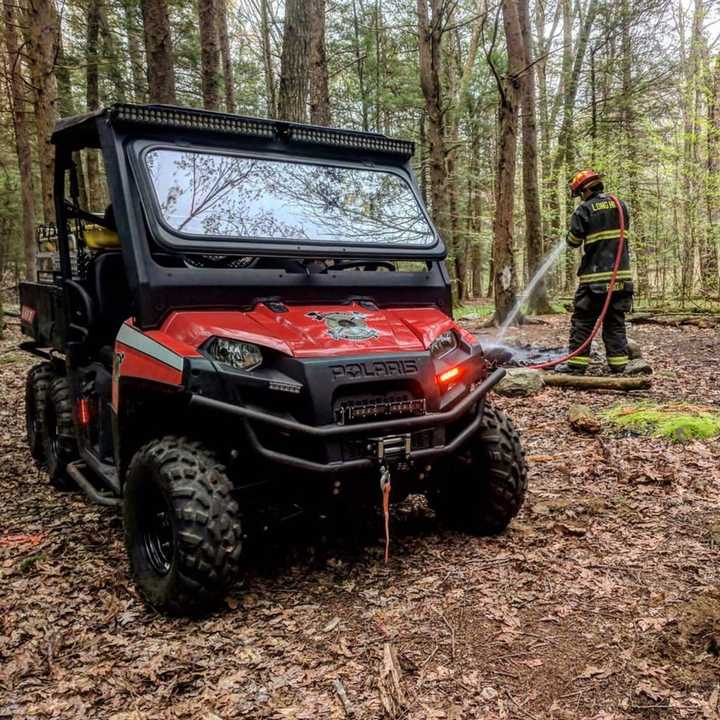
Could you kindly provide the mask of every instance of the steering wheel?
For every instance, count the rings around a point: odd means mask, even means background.
[[[237,269],[246,267],[252,262],[253,258],[247,257],[240,257],[232,255],[206,255],[184,255],[183,260],[186,266],[196,268],[224,268]]]
[[[396,270],[394,263],[382,260],[349,260],[336,263],[328,268],[329,271],[350,269],[353,268],[361,268],[366,271],[376,271],[380,268],[383,268],[391,272],[395,272]]]

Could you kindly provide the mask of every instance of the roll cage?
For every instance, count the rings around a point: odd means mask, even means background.
[[[56,152],[55,194],[61,277],[72,281],[68,231],[70,219],[83,217],[78,206],[73,152],[87,148],[100,148],[106,168],[108,187],[137,325],[147,330],[159,326],[170,311],[184,309],[244,307],[254,305],[259,299],[278,298],[287,303],[337,303],[361,299],[383,306],[435,305],[451,315],[450,283],[444,261],[447,252],[435,229],[436,243],[426,247],[367,245],[352,248],[340,244],[247,242],[233,244],[209,238],[199,248],[175,249],[161,239],[166,231],[151,207],[143,173],[138,172],[135,144],[145,147],[169,145],[218,151],[247,152],[268,157],[384,168],[401,175],[421,202],[410,162],[414,144],[377,135],[166,106],[115,105],[97,112],[59,122],[53,135]],[[181,259],[188,252],[232,254],[260,258],[324,258],[342,262],[355,257],[371,260],[422,261],[420,270],[394,272],[328,268],[323,273],[287,272],[279,262],[241,269],[187,266]]]

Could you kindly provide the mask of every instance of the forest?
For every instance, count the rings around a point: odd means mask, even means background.
[[[720,720],[720,332],[720,4],[707,0],[2,0],[0,80],[0,719],[227,720]],[[588,206],[604,223],[591,228]]]
[[[89,112],[116,102],[178,104],[249,115],[374,131],[416,142],[415,169],[433,219],[448,246],[456,303],[490,296],[502,320],[545,254],[563,238],[574,203],[568,199],[567,180],[577,168],[591,166],[605,175],[606,186],[629,202],[632,218],[631,242],[636,296],[656,305],[672,298],[684,304],[713,301],[718,296],[720,237],[720,58],[716,14],[707,0],[673,4],[664,0],[605,2],[601,0],[507,0],[496,4],[466,0],[314,0],[306,2],[203,0],[188,4],[164,0],[4,0],[0,151],[0,268],[6,289],[35,271],[33,251],[36,225],[53,223],[50,136],[56,119]],[[549,312],[554,299],[573,289],[577,253],[570,248],[531,296],[529,312]],[[80,160],[82,188],[91,206],[101,209],[104,200],[97,159],[90,151]]]

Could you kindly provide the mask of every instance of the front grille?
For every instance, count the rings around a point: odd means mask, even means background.
[[[426,403],[425,398],[415,398],[410,392],[400,391],[381,395],[370,394],[344,397],[335,402],[334,410],[334,418],[337,423],[344,424],[390,418],[424,415],[426,411]]]

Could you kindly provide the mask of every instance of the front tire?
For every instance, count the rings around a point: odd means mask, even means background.
[[[176,615],[196,614],[214,607],[238,575],[242,541],[239,508],[232,496],[232,484],[215,456],[200,443],[183,438],[166,437],[149,443],[136,452],[129,467],[124,492],[123,510],[126,548],[134,581],[149,604]]]
[[[49,387],[56,375],[50,363],[43,362],[30,369],[26,378],[25,395],[26,437],[31,454],[37,466],[41,468],[45,468],[44,412]]]
[[[519,434],[505,414],[486,403],[484,407],[482,424],[476,435],[460,453],[452,459],[442,482],[431,489],[427,494],[428,500],[441,521],[458,530],[476,535],[494,535],[503,531],[521,508],[527,491],[527,470]]]

